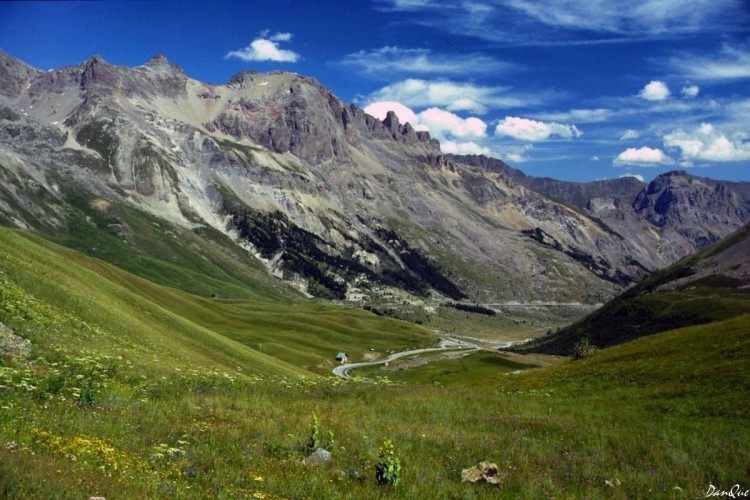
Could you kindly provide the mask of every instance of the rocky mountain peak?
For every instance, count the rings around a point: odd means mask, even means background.
[[[731,187],[726,183],[694,176],[684,171],[674,171],[657,176],[636,198],[633,204],[634,210],[655,226],[660,227],[677,222],[683,233],[690,234],[704,246],[714,242],[729,232],[732,228],[742,226],[750,217],[750,212],[742,192],[738,191],[741,186]]]
[[[147,62],[146,66],[152,67],[156,66],[156,67],[168,65],[170,64],[166,56],[162,53],[158,53]]]
[[[21,94],[24,88],[32,78],[42,72],[13,57],[0,49],[0,94],[15,97]]]
[[[100,86],[106,87],[117,85],[117,78],[114,72],[114,68],[109,64],[99,55],[95,54],[83,64],[83,69],[80,82],[80,88],[85,90],[93,87]]]
[[[178,76],[185,76],[183,69],[179,65],[169,62],[166,56],[160,53],[156,55],[147,62],[144,67],[152,71],[156,71],[167,74],[172,74]]]

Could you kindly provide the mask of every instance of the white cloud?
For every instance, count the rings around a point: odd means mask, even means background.
[[[566,112],[536,114],[535,117],[542,120],[549,121],[572,121],[580,123],[594,123],[606,121],[615,114],[611,109],[601,108],[595,108],[593,109],[573,109]]]
[[[695,85],[690,85],[692,86],[686,86],[682,88],[681,92],[684,98],[694,98],[698,95],[700,91],[699,87]]]
[[[746,132],[738,132],[729,136],[719,131],[712,124],[704,123],[690,133],[680,129],[672,132],[663,137],[665,147],[680,150],[682,160],[688,162],[700,161],[709,162],[750,161],[750,143]]]
[[[482,54],[463,54],[457,55],[435,54],[428,49],[406,49],[395,46],[388,46],[369,51],[362,50],[346,56],[339,62],[344,65],[360,68],[369,73],[376,73],[391,76],[395,73],[426,74],[457,74],[464,75],[468,72],[475,73],[496,73],[520,68],[515,64],[503,62]]]
[[[661,101],[666,99],[670,96],[670,91],[667,85],[662,81],[655,80],[657,81],[652,81],[648,84],[639,92],[639,96],[644,99],[651,101]]]
[[[541,141],[546,140],[555,135],[564,138],[570,138],[579,137],[583,133],[574,125],[563,124],[552,122],[547,123],[524,118],[507,116],[498,124],[495,130],[495,135],[501,137],[507,136],[518,140],[529,141]]]
[[[441,151],[444,153],[468,155],[474,154],[475,155],[479,155],[492,156],[492,153],[490,149],[484,146],[479,145],[473,141],[463,142],[458,142],[446,140],[447,141],[441,141]]]
[[[620,137],[619,140],[622,141],[626,140],[635,139],[639,137],[639,132],[633,129],[626,129]]]
[[[548,25],[577,30],[581,29],[618,34],[653,34],[662,33],[672,30],[682,31],[701,28],[700,22],[726,14],[726,5],[735,3],[734,0],[721,0],[692,2],[687,9],[683,0],[621,0],[617,2],[606,0],[561,0],[553,2],[539,2],[535,0],[505,0],[504,3]]]
[[[675,161],[658,148],[640,147],[642,148],[629,148],[619,154],[613,162],[614,165],[629,165],[652,166],[663,164],[671,164]]]
[[[727,29],[734,26],[742,27],[746,19],[744,0],[694,0],[686,7],[684,0],[621,0],[615,3],[608,0],[562,0],[543,2],[537,0],[445,1],[417,0],[376,0],[385,10],[406,12],[414,22],[455,34],[500,42],[518,44],[581,43],[604,42],[670,37],[678,37],[684,34]]]
[[[670,64],[680,73],[691,79],[707,81],[730,80],[745,79],[750,78],[750,52],[725,45],[718,54],[711,56],[700,56],[693,54],[687,54],[670,59]]]
[[[418,114],[419,123],[427,126],[431,134],[435,137],[440,138],[448,136],[459,138],[469,137],[478,138],[486,137],[487,124],[480,119],[475,117],[471,117],[464,119],[453,113],[436,108],[430,108]]]
[[[225,55],[224,59],[233,58],[237,58],[246,61],[264,61],[287,62],[297,62],[300,56],[296,53],[289,50],[279,48],[279,42],[286,42],[290,41],[292,37],[292,33],[279,33],[269,36],[267,31],[264,31],[245,48],[235,51],[231,51]]]
[[[508,94],[508,89],[503,87],[492,87],[480,86],[469,83],[461,83],[448,80],[439,80],[408,79],[383,87],[361,100],[368,104],[379,101],[396,101],[415,108],[420,108],[436,106],[452,111],[466,111],[479,114],[486,113],[489,107],[513,108],[535,104],[540,101],[540,96],[513,96]]]
[[[502,158],[504,160],[511,163],[523,163],[529,160],[525,155],[533,149],[533,144],[527,144],[525,145],[509,149],[500,155]]]
[[[624,178],[631,177],[636,179],[643,183],[645,183],[645,180],[643,176],[639,174],[633,174],[627,173],[629,174],[624,174],[619,176],[619,178]]]
[[[748,116],[750,116],[750,99],[740,100],[731,102],[726,106],[725,115],[728,122],[732,124],[731,128],[736,129],[743,129],[748,130]]]
[[[386,10],[418,10],[422,8],[429,7],[434,2],[431,0],[379,0],[379,3],[386,5]],[[390,6],[390,9],[387,7]]]
[[[287,31],[282,33],[277,33],[268,38],[269,40],[274,41],[282,41],[286,42],[290,41],[293,35]],[[259,38],[264,38],[268,35],[269,31],[264,31]]]

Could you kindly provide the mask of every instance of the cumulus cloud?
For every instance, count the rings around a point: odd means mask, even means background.
[[[439,74],[446,75],[450,74],[483,73],[496,73],[520,68],[512,63],[502,62],[488,56],[480,54],[463,54],[459,55],[435,54],[430,49],[408,49],[395,46],[387,46],[369,51],[363,50],[347,55],[341,60],[339,64],[360,68],[366,72],[390,75],[394,73],[429,74]]]
[[[654,149],[649,147],[643,147],[639,148],[629,148],[619,154],[612,164],[619,165],[628,165],[651,166],[655,166],[663,164],[671,164],[675,161],[658,148]]]
[[[685,54],[672,58],[669,62],[673,68],[690,79],[706,81],[735,80],[750,78],[750,51],[725,45],[718,54],[710,55]]]
[[[491,150],[487,147],[479,145],[473,141],[461,142],[452,141],[446,140],[448,141],[441,141],[441,150],[443,153],[469,155],[473,154],[476,155],[480,155],[491,156],[492,154]]]
[[[643,183],[645,183],[645,180],[643,176],[639,174],[633,174],[627,173],[629,174],[624,174],[619,176],[619,178],[626,178],[631,177],[636,179]]]
[[[638,95],[645,100],[654,101],[662,101],[668,98],[670,94],[670,91],[667,85],[662,81],[655,80],[657,81],[652,81],[641,90]]]
[[[682,160],[688,162],[698,161],[711,162],[750,161],[750,145],[746,132],[738,132],[730,136],[717,130],[712,124],[704,123],[690,133],[680,129],[662,137],[666,148],[680,150]]]
[[[639,137],[639,132],[633,129],[628,129],[623,132],[619,139],[621,141],[635,139]]]
[[[470,83],[463,83],[446,80],[407,79],[384,87],[374,92],[362,100],[368,104],[380,101],[397,101],[414,108],[439,107],[455,112],[460,110],[478,114],[484,114],[492,107],[512,108],[525,106],[538,103],[541,99],[537,96],[516,96],[510,95],[506,87],[491,87],[481,86]]]
[[[289,42],[293,35],[287,32],[274,34],[270,36],[268,31],[264,31],[245,48],[227,53],[224,58],[237,58],[247,62],[254,61],[297,62],[300,56],[291,50],[281,49],[278,42]]]
[[[468,137],[479,138],[486,137],[487,124],[477,117],[471,117],[464,119],[453,113],[437,108],[430,108],[418,114],[419,123],[427,126],[431,134],[438,138],[449,136],[460,138]]]
[[[699,94],[700,90],[699,86],[693,85],[689,85],[691,86],[686,86],[682,88],[681,92],[684,98],[694,98]]]
[[[564,138],[572,138],[579,137],[583,133],[574,125],[562,124],[554,122],[547,123],[539,121],[517,117],[507,116],[498,124],[495,130],[495,135],[501,137],[510,137],[518,140],[529,141],[543,141],[548,139],[554,135]]]

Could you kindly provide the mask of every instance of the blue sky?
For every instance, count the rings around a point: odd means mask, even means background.
[[[216,84],[226,83],[235,72],[245,69],[292,71],[317,78],[346,102],[354,102],[377,116],[391,108],[417,128],[429,130],[447,152],[482,153],[497,157],[532,175],[580,181],[636,175],[648,180],[668,170],[686,169],[698,176],[750,181],[750,2],[743,0],[562,0],[549,1],[515,0],[392,0],[312,2],[276,0],[240,2],[0,2],[0,48],[37,68],[46,69],[81,63],[95,53],[114,64],[138,66],[160,52],[182,67],[190,77]]]

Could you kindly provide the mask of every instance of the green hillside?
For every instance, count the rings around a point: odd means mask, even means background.
[[[565,328],[513,349],[517,352],[534,352],[562,355],[572,355],[579,343],[583,341],[600,348],[611,346],[656,333],[692,325],[707,324],[750,312],[750,277],[746,271],[750,261],[750,226],[746,226],[729,237],[708,248],[648,277],[642,282],[628,290],[585,318]]]
[[[486,352],[444,364],[446,374],[461,385],[440,385],[438,362],[419,384],[416,376],[407,385],[343,380],[324,375],[331,352],[343,344],[351,352],[431,344],[434,336],[414,326],[351,309],[310,302],[297,304],[266,299],[221,299],[202,297],[149,282],[79,253],[15,231],[0,228],[0,348],[0,496],[10,498],[165,498],[471,498],[702,497],[710,484],[728,488],[747,479],[746,453],[750,445],[750,412],[740,395],[750,393],[750,314],[709,324],[665,332],[599,352],[584,360],[509,375],[506,363],[489,362]],[[397,486],[376,486],[374,466],[385,439],[392,439],[402,464],[402,482]],[[333,449],[333,461],[325,466],[302,465],[311,433],[312,411],[318,415],[321,441]],[[461,483],[461,471],[486,459],[499,465],[500,485]]]
[[[66,202],[71,205],[65,210],[66,224],[62,227],[40,226],[37,231],[49,240],[77,250],[156,283],[184,290],[197,295],[231,298],[268,299],[277,300],[299,296],[279,280],[271,280],[261,262],[254,258],[225,235],[207,225],[197,225],[193,230],[174,224],[127,205],[113,203],[94,197],[75,184],[66,184]]]

